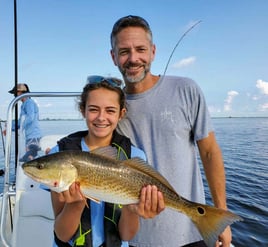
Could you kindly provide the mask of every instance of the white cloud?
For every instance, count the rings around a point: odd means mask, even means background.
[[[221,109],[216,107],[217,106],[213,106],[212,105],[208,106],[208,109],[211,114],[217,113],[221,113]]]
[[[253,95],[252,98],[252,100],[256,101],[260,98],[256,95]]]
[[[268,82],[262,81],[264,80],[259,79],[258,81],[257,79],[256,86],[259,90],[260,88],[261,93],[267,95],[268,95]]]
[[[225,111],[227,112],[232,110],[232,104],[234,97],[236,97],[239,93],[236,91],[229,91],[227,94],[227,98],[225,99],[224,110]]]
[[[186,67],[193,64],[196,60],[196,57],[192,56],[191,57],[185,58],[181,60],[174,64],[173,65],[172,67],[175,68],[179,68]]]
[[[267,111],[268,109],[268,103],[265,103],[261,105],[260,104],[259,109],[261,111]]]

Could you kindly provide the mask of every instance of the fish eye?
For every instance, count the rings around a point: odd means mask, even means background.
[[[44,168],[44,164],[40,163],[42,164],[38,164],[37,168],[40,170],[42,170]]]

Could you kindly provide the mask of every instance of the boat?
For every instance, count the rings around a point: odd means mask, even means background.
[[[36,93],[32,92],[30,93],[26,93],[13,99],[9,105],[7,113],[6,130],[7,129],[5,147],[4,186],[3,193],[0,194],[0,210],[1,215],[0,222],[0,247],[48,247],[53,246],[54,235],[53,234],[54,216],[49,192],[41,187],[39,183],[25,175],[19,162],[16,168],[16,172],[15,181],[11,181],[10,171],[11,169],[11,150],[12,142],[11,138],[12,130],[12,118],[15,105],[24,97],[77,97],[82,93],[74,92],[50,92]],[[39,156],[44,155],[47,148],[53,147],[59,139],[66,135],[60,135],[54,134],[52,135],[43,136],[40,141],[41,150]],[[19,143],[19,149],[24,146],[24,141]]]
[[[14,116],[14,109],[16,104],[24,97],[76,97],[82,93],[75,92],[50,92],[36,93],[32,92],[18,96],[11,101],[8,108],[6,126],[5,158],[4,171],[4,185],[3,192],[0,196],[1,213],[0,226],[0,247],[37,247],[44,247],[53,246],[53,234],[54,216],[49,192],[41,188],[39,183],[35,182],[24,174],[19,161],[17,164],[15,176],[15,182],[11,180],[10,172],[11,168],[11,164],[12,128],[12,116]],[[45,154],[45,149],[55,145],[57,140],[58,140],[64,135],[52,135],[42,137],[40,142],[41,148],[40,155]],[[24,141],[23,144],[19,146],[19,150],[24,147]]]

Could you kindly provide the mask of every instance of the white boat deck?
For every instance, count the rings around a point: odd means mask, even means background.
[[[3,228],[1,232],[1,239],[2,241],[0,246],[14,246],[18,247],[33,246],[45,247],[52,246],[53,240],[53,230],[54,216],[51,203],[50,193],[44,189],[40,188],[40,184],[34,181],[25,175],[20,165],[18,165],[16,175],[16,187],[14,188],[10,187],[10,192],[14,190],[14,194],[6,198],[7,206],[5,216],[6,218],[1,226]],[[55,145],[57,139],[52,138],[59,138],[59,136],[46,136],[42,143],[43,147],[49,140],[50,146],[45,147],[51,147]],[[10,230],[13,224],[13,231]],[[10,216],[10,215],[12,215],[12,221]]]

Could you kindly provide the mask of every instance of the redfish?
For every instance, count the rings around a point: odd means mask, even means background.
[[[79,183],[81,191],[85,197],[98,201],[103,201],[122,205],[138,203],[140,194],[141,188],[147,185],[156,185],[159,191],[163,193],[166,208],[167,207],[185,214],[192,220],[202,236],[208,247],[213,247],[219,235],[226,227],[234,222],[242,220],[242,218],[231,212],[211,206],[190,201],[180,196],[170,184],[165,177],[155,170],[150,165],[140,158],[133,158],[126,160],[116,160],[117,150],[112,147],[104,147],[91,152],[75,151],[64,151],[44,156],[28,162],[22,165],[25,174],[34,180],[47,186],[53,191],[60,192],[68,189],[71,184],[75,181]]]

